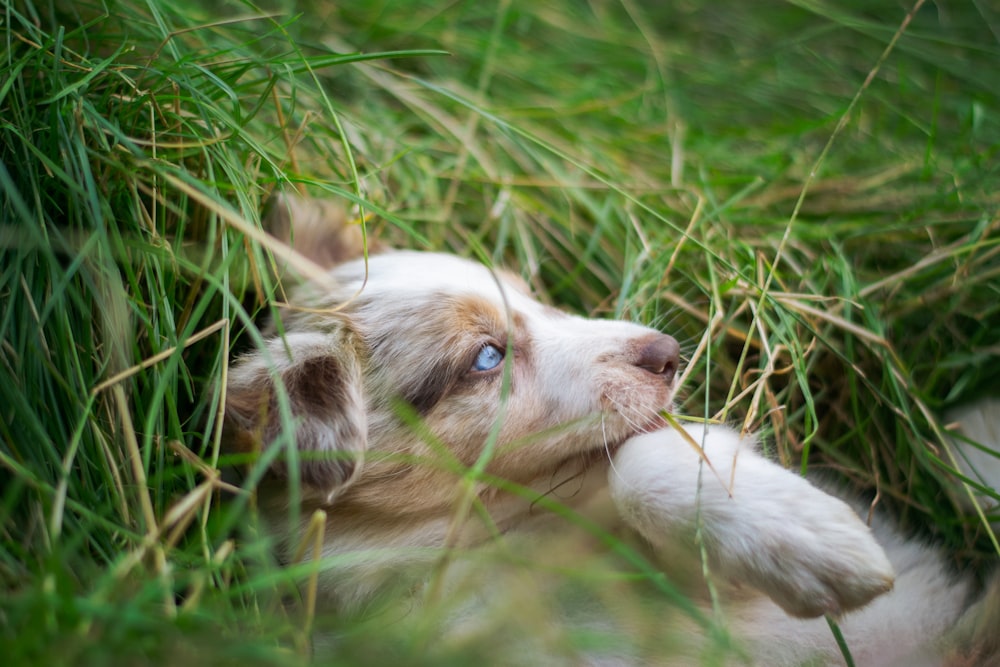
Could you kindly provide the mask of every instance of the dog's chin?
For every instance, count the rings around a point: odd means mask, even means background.
[[[621,434],[616,434],[617,437],[609,438],[603,437],[591,447],[584,451],[584,456],[588,466],[601,464],[608,465],[613,459],[615,455],[628,439],[643,434],[669,428],[670,424],[661,414],[657,413],[639,424],[632,424]]]
[[[642,424],[632,433],[628,436],[631,437],[664,429],[671,426],[670,422],[660,413],[657,413]]]

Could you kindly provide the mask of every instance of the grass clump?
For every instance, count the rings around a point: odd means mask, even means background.
[[[975,4],[907,13],[893,3],[589,3],[390,3],[200,3],[117,0],[105,3],[4,1],[0,50],[0,500],[0,634],[14,664],[201,663],[297,664],[308,655],[301,620],[281,610],[295,575],[272,566],[245,493],[229,506],[220,505],[219,406],[230,350],[254,339],[253,322],[270,292],[269,257],[254,237],[263,201],[276,189],[339,197],[370,215],[369,232],[392,244],[484,254],[518,269],[548,299],[578,313],[638,319],[677,335],[689,358],[685,412],[724,416],[768,433],[786,465],[831,467],[870,490],[909,526],[948,544],[964,561],[995,560],[996,550],[980,523],[963,518],[941,492],[949,461],[941,436],[947,409],[996,390],[1000,328],[997,195],[1000,100],[989,75],[1000,54],[993,13]],[[370,656],[373,635],[394,658],[414,655],[408,639],[356,627],[343,658]]]

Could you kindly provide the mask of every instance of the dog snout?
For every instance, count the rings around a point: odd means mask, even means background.
[[[653,334],[640,348],[634,365],[649,372],[663,377],[666,382],[671,382],[679,367],[680,348],[678,342],[671,336],[664,334]]]

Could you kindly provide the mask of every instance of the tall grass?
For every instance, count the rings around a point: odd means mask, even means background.
[[[1000,93],[995,85],[1000,17],[982,3],[923,6],[901,32],[909,7],[860,1],[732,3],[551,2],[341,3],[54,2],[4,1],[0,18],[0,351],[0,635],[7,664],[296,664],[309,658],[302,619],[282,604],[303,572],[272,565],[247,493],[220,504],[219,408],[230,351],[253,342],[255,322],[271,290],[268,254],[254,239],[262,202],[276,189],[339,197],[367,213],[369,233],[393,244],[486,254],[521,271],[545,298],[579,313],[637,319],[676,334],[689,358],[683,411],[724,417],[768,434],[777,456],[790,467],[830,467],[869,490],[908,526],[947,544],[962,563],[995,560],[997,553],[980,522],[962,517],[941,491],[950,460],[941,436],[948,408],[996,390],[1000,361],[999,204]],[[361,625],[344,629],[343,660],[465,661],[466,654],[422,656],[411,637]]]

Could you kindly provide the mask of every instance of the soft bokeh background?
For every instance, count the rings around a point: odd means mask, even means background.
[[[636,0],[309,2],[4,1],[0,25],[0,632],[5,664],[297,664],[308,660],[309,620],[281,603],[313,570],[273,566],[246,496],[219,503],[219,404],[230,351],[253,344],[271,285],[266,248],[248,238],[264,201],[276,190],[339,198],[386,244],[453,251],[509,265],[530,281],[544,299],[578,313],[637,319],[676,335],[689,363],[682,414],[722,417],[767,435],[775,456],[791,468],[824,468],[877,497],[910,530],[949,546],[960,568],[996,561],[997,551],[979,519],[962,517],[943,488],[952,464],[942,435],[950,408],[997,390],[1000,361],[1000,257],[997,185],[1000,167],[1000,11],[984,2],[900,3],[888,1],[644,2]],[[375,623],[341,627],[341,659],[466,664],[476,647],[428,652],[407,626]]]

